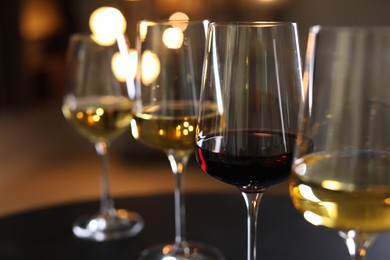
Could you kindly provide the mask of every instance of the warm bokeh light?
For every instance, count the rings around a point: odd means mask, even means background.
[[[147,35],[148,27],[149,25],[153,25],[154,23],[155,22],[145,21],[141,21],[139,27],[139,36],[142,42],[143,41],[144,41]]]
[[[127,54],[118,52],[114,54],[113,58],[112,56],[111,67],[114,74],[114,75],[119,81],[124,82],[128,79],[132,81],[135,77],[137,69],[137,53],[134,49],[130,49],[128,53]]]
[[[160,73],[160,61],[157,55],[151,51],[147,50],[143,52],[141,60],[141,79],[144,85],[149,85],[155,81],[158,77]]]
[[[162,39],[167,48],[172,49],[178,49],[182,46],[184,38],[183,33],[181,29],[177,27],[170,27],[165,30],[163,34],[163,39]]]
[[[23,1],[23,4],[20,5],[19,23],[21,36],[25,39],[30,40],[38,40],[51,37],[63,28],[65,22],[61,14],[61,7],[56,1],[46,0],[39,1]]]
[[[122,13],[117,9],[112,7],[108,7],[104,6],[106,7],[101,7],[95,10],[91,15],[89,19],[89,27],[92,32],[94,41],[101,45],[105,46],[113,44],[115,41],[117,36],[125,33],[127,24],[125,19]]]
[[[186,136],[190,134],[190,133],[194,131],[194,126],[190,124],[190,122],[185,119],[185,121],[183,121],[183,123],[176,126],[176,130],[175,134],[177,138],[179,138],[183,135]]]
[[[138,55],[136,50],[134,49],[130,49],[129,51],[129,55],[130,71],[130,79],[135,79],[137,71],[138,61]]]
[[[186,30],[188,26],[188,21],[191,19],[185,13],[181,12],[174,12],[169,18],[170,21],[175,22],[171,24],[179,28],[183,31],[185,31]]]
[[[169,18],[169,20],[173,21],[178,20],[189,20],[189,19],[188,15],[182,12],[176,12],[172,14]]]

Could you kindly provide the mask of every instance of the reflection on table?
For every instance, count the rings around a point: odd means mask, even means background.
[[[148,196],[121,198],[117,200],[117,206],[130,208],[140,213],[144,217],[146,224],[144,231],[137,237],[118,241],[97,243],[80,240],[74,237],[71,231],[71,226],[75,218],[81,213],[95,210],[99,204],[97,200],[63,205],[35,210],[6,217],[0,218],[0,259],[136,259],[140,251],[148,246],[173,240],[174,236],[173,223],[173,195],[154,195]],[[319,227],[315,227],[306,222],[293,207],[287,195],[271,194],[264,196],[259,218],[259,259],[288,260],[300,259],[304,260],[319,259],[327,260],[332,259],[349,259],[343,242],[333,231]],[[225,254],[227,260],[236,260],[245,259],[246,230],[245,221],[245,207],[239,194],[227,193],[190,193],[186,195],[188,221],[188,238],[213,244]],[[390,251],[387,245],[390,241],[390,235],[381,235],[369,252],[368,259],[384,260],[390,258]]]

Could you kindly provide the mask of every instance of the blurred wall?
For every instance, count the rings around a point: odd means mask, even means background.
[[[281,16],[283,20],[297,21],[300,38],[301,54],[305,55],[307,37],[310,25],[329,25],[334,26],[339,25],[362,26],[373,26],[377,25],[386,26],[384,25],[390,26],[390,1],[386,0],[291,0],[289,7],[281,11]]]
[[[211,0],[90,0],[86,1],[72,0],[3,0],[3,14],[0,18],[0,112],[10,109],[21,109],[53,103],[60,102],[63,88],[64,57],[68,38],[72,32],[89,32],[88,23],[89,15],[98,7],[110,5],[116,7],[122,11],[128,21],[127,34],[134,45],[136,21],[144,19],[164,19],[174,12],[179,11],[186,12],[191,19],[209,19],[215,21],[286,20],[298,22],[302,57],[304,55],[308,31],[310,26],[315,24],[334,25],[390,25],[390,0],[384,0]]]

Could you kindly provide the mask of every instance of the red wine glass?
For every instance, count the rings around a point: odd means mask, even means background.
[[[270,186],[288,179],[292,161],[292,154],[295,143],[295,135],[297,131],[297,116],[302,97],[301,69],[296,26],[293,22],[238,22],[236,23],[211,23],[208,32],[208,40],[203,72],[200,101],[200,110],[196,132],[196,154],[199,165],[209,175],[221,181],[238,187],[246,203],[248,216],[247,260],[256,260],[256,226],[259,203],[264,192]]]

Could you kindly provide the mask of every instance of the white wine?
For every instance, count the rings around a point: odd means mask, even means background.
[[[197,118],[196,115],[197,109],[192,102],[174,102],[163,105],[159,105],[144,107],[143,112],[134,114],[134,120],[136,127],[132,127],[133,136],[137,139],[157,149],[167,150],[184,151],[184,152],[191,151],[195,148],[195,130]]]
[[[123,97],[103,96],[105,97],[87,98],[81,98],[74,102],[64,102],[62,109],[65,118],[72,123],[79,132],[79,133],[88,138],[91,142],[104,141],[111,141],[117,137],[130,127],[130,123],[132,118],[132,114],[131,112],[133,103],[130,99]]]
[[[151,106],[145,106],[140,113],[135,113],[132,126],[132,130],[134,138],[143,142],[152,147],[166,151],[170,150],[186,152],[193,152],[195,148],[195,138],[197,122],[198,105],[191,102],[182,101],[180,102],[168,102]],[[216,104],[210,104],[202,110],[204,111],[206,124],[215,121],[218,116]]]
[[[313,153],[294,162],[290,186],[290,194],[295,207],[302,213],[306,220],[316,225],[320,225],[343,231],[352,230],[369,233],[390,230],[390,153],[361,151],[357,152]]]

